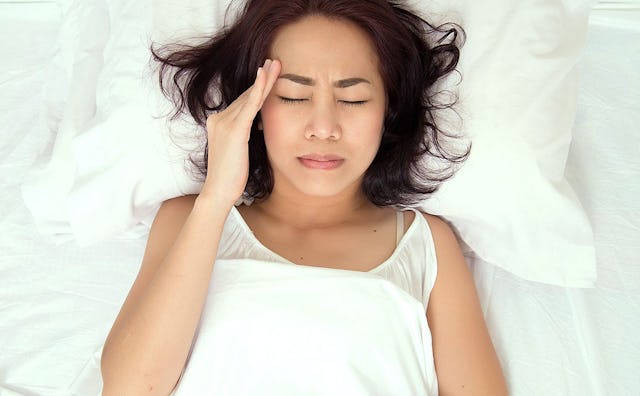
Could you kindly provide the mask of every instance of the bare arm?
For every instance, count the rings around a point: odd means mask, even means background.
[[[102,371],[104,382],[104,394],[168,394],[175,385],[183,368],[195,331],[206,295],[221,232],[229,208],[220,208],[198,201],[193,197],[181,197],[164,203],[158,213],[151,229],[141,269],[106,341],[102,357]]]
[[[426,216],[433,233],[438,263],[438,275],[428,303],[427,315],[433,339],[433,349],[440,394],[444,396],[452,395],[497,396],[508,394],[504,377],[484,320],[473,279],[454,235],[449,226],[443,221],[433,216]]]
[[[169,394],[175,386],[184,367],[206,297],[224,223],[234,202],[241,194],[247,181],[248,169],[248,143],[251,124],[280,72],[280,63],[274,62],[273,67],[268,67],[258,74],[255,84],[222,112],[209,117],[207,121],[209,156],[207,177],[199,197],[183,197],[167,201],[161,207],[152,226],[140,271],[105,343],[101,364],[105,395],[118,395]]]

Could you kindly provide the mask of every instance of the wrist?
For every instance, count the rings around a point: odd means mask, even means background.
[[[210,191],[204,188],[196,198],[194,206],[200,208],[199,210],[205,210],[218,209],[223,211],[228,214],[228,213],[235,204],[238,198],[232,198],[219,193],[216,191]]]

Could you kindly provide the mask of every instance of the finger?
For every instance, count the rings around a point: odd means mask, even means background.
[[[236,116],[239,122],[252,122],[262,105],[262,99],[267,82],[267,75],[271,62],[267,61],[266,68],[260,68],[255,82],[249,93],[249,95],[244,102],[239,108]]]
[[[256,78],[253,84],[249,87],[228,106],[227,109],[233,109],[242,107],[249,99],[254,91],[259,88],[260,79],[263,78],[264,70],[263,72],[264,67],[259,67],[256,74]]]
[[[268,71],[267,75],[264,89],[262,95],[260,107],[261,108],[276,82],[280,74],[281,70],[281,63],[277,60],[273,60]]]
[[[262,103],[273,83],[272,80],[274,80],[274,72],[279,73],[276,62],[270,59],[266,59],[264,65],[260,72],[255,84],[256,92],[251,94],[257,95],[252,99],[255,99],[258,109],[262,106]]]
[[[230,104],[227,107],[220,115],[224,119],[245,123],[252,122],[256,115],[262,105],[262,98],[268,76],[266,75],[272,60],[266,60],[263,66],[259,68],[256,74],[256,78],[253,85],[246,90]]]
[[[260,87],[262,84],[262,80],[264,80],[264,71],[262,67],[258,69],[256,75],[256,79],[253,85],[246,90],[229,105],[225,110],[226,115],[232,119],[236,119],[241,112],[246,110],[247,103],[251,101],[253,96],[257,95],[256,91],[261,91]]]

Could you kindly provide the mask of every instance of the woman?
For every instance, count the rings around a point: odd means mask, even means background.
[[[451,173],[425,168],[418,161],[426,155],[449,164],[463,160],[467,153],[453,156],[440,143],[443,134],[435,124],[434,84],[456,67],[458,53],[455,28],[446,30],[433,27],[402,6],[385,0],[249,0],[234,24],[200,46],[190,47],[164,56],[154,51],[157,60],[162,61],[165,93],[175,95],[178,112],[186,110],[207,129],[207,145],[201,169],[206,177],[200,194],[173,199],[162,204],[150,232],[140,271],[106,341],[102,358],[104,394],[169,394],[185,369],[208,295],[215,291],[211,273],[229,257],[263,261],[269,269],[268,258],[297,267],[383,274],[382,268],[402,268],[405,274],[418,267],[422,279],[407,278],[402,282],[422,286],[420,297],[431,337],[432,356],[418,370],[419,384],[407,384],[410,394],[507,394],[502,373],[482,316],[471,276],[452,232],[442,219],[413,210],[399,211],[398,207],[418,202]],[[323,394],[309,382],[307,389],[268,384],[254,394]],[[226,394],[215,380],[203,393]],[[433,247],[433,254],[411,251],[416,245]],[[193,355],[216,355],[217,351],[202,351],[195,345]],[[229,394],[242,394],[240,384],[225,389]],[[166,81],[175,81],[175,91],[166,88]],[[401,261],[399,249],[410,250]],[[234,206],[241,195],[246,205]],[[372,356],[359,356],[361,360],[373,360]],[[217,359],[232,359],[224,356],[212,356]]]

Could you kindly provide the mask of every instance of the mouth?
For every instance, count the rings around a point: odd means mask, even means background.
[[[344,158],[340,157],[336,155],[328,154],[324,155],[318,154],[307,154],[309,155],[304,155],[297,158],[301,163],[305,167],[310,169],[329,170],[335,169],[341,166],[344,162]]]

